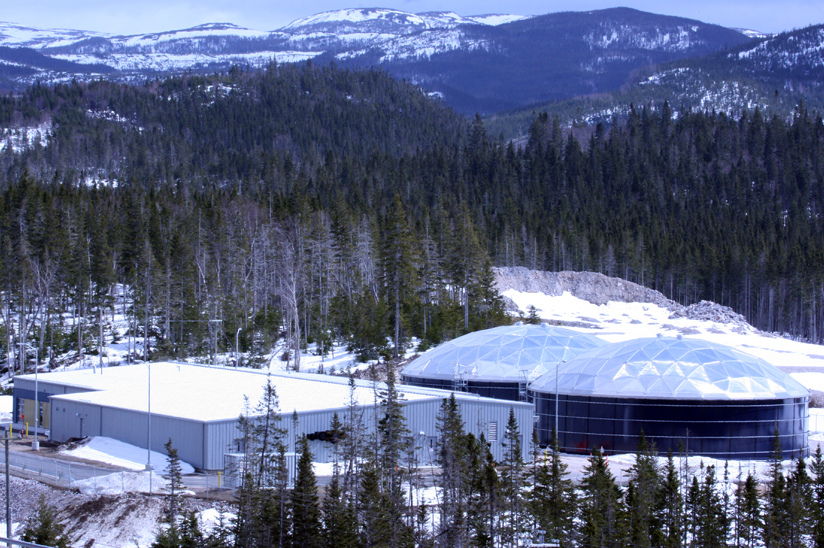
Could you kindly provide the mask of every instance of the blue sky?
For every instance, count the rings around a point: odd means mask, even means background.
[[[309,2],[287,2],[268,0],[113,0],[27,0],[20,2],[4,2],[0,20],[44,28],[70,28],[124,34],[134,34],[179,29],[209,22],[229,22],[257,30],[274,30],[298,18],[329,10],[359,7],[387,7],[412,12],[435,11],[453,11],[461,15],[500,13],[535,15],[561,11],[580,11],[626,6],[650,12],[686,17],[730,27],[740,27],[767,32],[778,32],[824,22],[824,11],[821,0],[691,0],[687,2],[667,2],[647,0],[617,0],[613,2],[598,0],[555,0],[547,1],[525,0],[372,0],[368,1],[324,0]]]

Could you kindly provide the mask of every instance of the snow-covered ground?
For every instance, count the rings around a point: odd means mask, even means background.
[[[763,333],[753,328],[740,329],[736,325],[680,318],[670,319],[671,311],[651,303],[634,303],[610,302],[604,305],[595,305],[566,293],[560,296],[550,296],[538,293],[508,290],[503,295],[513,300],[526,316],[530,305],[534,305],[541,319],[583,323],[593,327],[570,327],[579,331],[595,335],[609,342],[617,342],[646,337],[654,337],[660,333],[671,336],[682,333],[689,338],[697,338],[732,347],[765,360],[773,365],[792,373],[795,378],[811,389],[824,384],[824,377],[798,376],[802,370],[819,369],[824,375],[824,347],[783,338],[773,334]],[[794,374],[789,368],[798,369]]]
[[[148,454],[146,449],[138,447],[108,437],[93,437],[86,443],[76,448],[62,451],[66,455],[77,458],[105,463],[133,470],[144,470],[148,459]],[[157,473],[168,474],[168,459],[167,455],[151,451],[151,462],[154,469]],[[194,469],[189,463],[181,462],[181,473],[190,474],[194,473]]]

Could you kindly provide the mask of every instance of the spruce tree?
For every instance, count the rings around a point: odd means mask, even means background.
[[[302,436],[298,443],[299,457],[294,487],[290,495],[291,503],[291,532],[293,548],[318,548],[322,547],[321,526],[321,514],[318,502],[318,496],[316,479],[312,466],[312,454],[309,448],[309,443],[305,436]]]
[[[782,463],[782,452],[779,433],[776,428],[774,435],[772,453],[770,459],[770,474],[766,492],[766,498],[764,506],[763,530],[762,537],[766,548],[777,548],[785,546],[789,542],[788,503],[787,484]]]
[[[822,452],[820,444],[816,444],[816,448],[811,462],[812,480],[812,490],[811,494],[812,500],[810,507],[812,526],[812,544],[813,548],[824,548],[824,455]]]
[[[667,459],[667,463],[664,469],[664,477],[660,489],[660,502],[662,509],[662,530],[664,538],[661,545],[667,548],[680,548],[683,544],[684,522],[684,503],[681,491],[681,483],[678,470],[675,464],[672,451],[669,451]]]
[[[577,499],[574,487],[567,471],[568,465],[562,461],[557,435],[553,429],[551,443],[545,454],[537,457],[538,462],[534,469],[534,474],[529,499],[530,510],[538,527],[545,532],[546,542],[555,541],[563,548],[573,545],[574,535],[573,521],[577,513]]]
[[[581,485],[582,496],[581,511],[580,544],[594,548],[618,548],[624,545],[624,535],[622,529],[625,511],[621,490],[609,469],[600,449],[594,448],[585,470]]]
[[[505,448],[502,473],[500,482],[502,499],[502,511],[500,533],[500,542],[502,546],[518,546],[522,533],[528,529],[528,525],[525,521],[524,489],[526,480],[522,452],[522,443],[514,408],[510,408],[504,439]]]
[[[25,527],[21,536],[21,540],[55,548],[71,548],[71,540],[65,532],[65,527],[57,518],[55,510],[46,503],[45,495],[41,495],[39,499],[37,508],[35,512],[26,523]]]
[[[397,359],[401,354],[403,319],[405,309],[410,299],[414,297],[418,277],[416,252],[411,231],[408,224],[404,207],[399,194],[396,194],[382,234],[380,250],[381,278],[386,301],[393,319],[394,344],[393,357]]]
[[[740,509],[739,514],[739,520],[736,524],[738,543],[742,548],[752,548],[758,545],[761,538],[761,531],[763,526],[757,481],[750,471],[739,491],[740,493],[737,498]]]
[[[409,452],[411,441],[402,408],[403,394],[396,389],[394,368],[390,367],[384,389],[379,394],[380,400],[378,408],[381,417],[377,425],[377,450],[376,461],[381,471],[380,491],[383,496],[389,529],[389,543],[392,548],[408,545],[412,540],[412,531],[409,512],[406,506],[403,490],[403,484],[406,474],[401,458]]]
[[[798,548],[810,546],[812,527],[811,519],[813,500],[812,487],[805,460],[803,456],[794,462],[794,467],[789,476],[787,484],[787,511],[789,523],[788,543],[791,548]]]
[[[169,485],[166,499],[167,503],[166,512],[166,521],[170,524],[174,524],[180,510],[181,492],[183,489],[181,460],[178,455],[178,450],[172,446],[172,441],[170,437],[164,445],[167,453],[167,469]]]
[[[649,445],[642,429],[639,439],[635,462],[629,471],[629,490],[626,498],[629,526],[629,538],[631,543],[638,548],[643,548],[661,545],[664,536],[661,520],[661,501],[659,497],[661,490],[661,478],[654,446]]]
[[[466,513],[468,480],[467,460],[464,427],[454,392],[449,398],[443,400],[437,419],[438,438],[437,449],[437,463],[441,470],[438,480],[441,491],[439,529],[437,537],[440,543],[450,546],[461,547],[467,545],[467,518]]]

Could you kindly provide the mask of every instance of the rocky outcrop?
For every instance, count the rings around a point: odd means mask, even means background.
[[[562,271],[562,272],[535,271],[523,267],[499,267],[494,269],[498,291],[502,293],[510,289],[525,292],[537,292],[552,296],[560,296],[566,291],[578,298],[597,305],[605,304],[610,301],[652,303],[674,312],[682,310],[683,306],[668,299],[659,292],[619,278],[609,277],[599,273]]]

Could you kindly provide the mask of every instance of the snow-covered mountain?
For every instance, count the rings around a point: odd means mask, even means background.
[[[824,25],[816,25],[788,32],[768,36],[699,58],[689,58],[639,69],[621,89],[595,97],[581,97],[544,105],[531,105],[529,109],[510,114],[506,123],[523,134],[533,118],[533,110],[546,110],[550,115],[558,114],[564,124],[609,122],[615,117],[628,116],[632,105],[651,105],[656,108],[667,101],[677,116],[681,110],[687,108],[729,113],[738,118],[744,110],[759,109],[763,112],[789,117],[802,100],[808,110],[823,110],[824,104]]]
[[[37,81],[52,82],[69,79],[106,77],[126,81],[185,70],[222,71],[234,65],[262,66],[271,62],[297,62],[315,58],[355,66],[383,65],[391,74],[417,82],[463,112],[487,111],[596,91],[607,91],[621,85],[633,69],[652,63],[713,52],[724,46],[750,41],[743,33],[691,20],[656,15],[623,8],[579,13],[570,12],[532,17],[502,14],[462,16],[452,12],[411,13],[390,9],[371,8],[330,11],[303,18],[273,31],[252,30],[227,23],[215,23],[164,32],[130,36],[63,29],[38,29],[0,22],[0,88],[17,89]],[[25,50],[35,61],[23,61],[4,50]],[[48,60],[62,63],[53,67]]]
[[[221,68],[237,64],[259,66],[274,60],[281,62],[303,61],[328,52],[379,47],[394,40],[428,31],[448,32],[462,25],[492,26],[525,19],[516,15],[484,15],[465,18],[450,12],[431,12],[416,14],[387,9],[347,9],[321,13],[295,21],[276,31],[258,31],[227,23],[210,23],[186,29],[140,35],[122,36],[77,30],[57,29],[36,29],[8,23],[0,23],[0,46],[33,49],[44,55],[78,64],[102,64],[122,72],[172,72],[181,70]],[[23,83],[53,79],[55,75],[47,71],[38,71],[17,80]],[[431,35],[424,37],[422,51],[432,52],[433,42]],[[440,49],[458,47],[452,39],[446,39]]]

